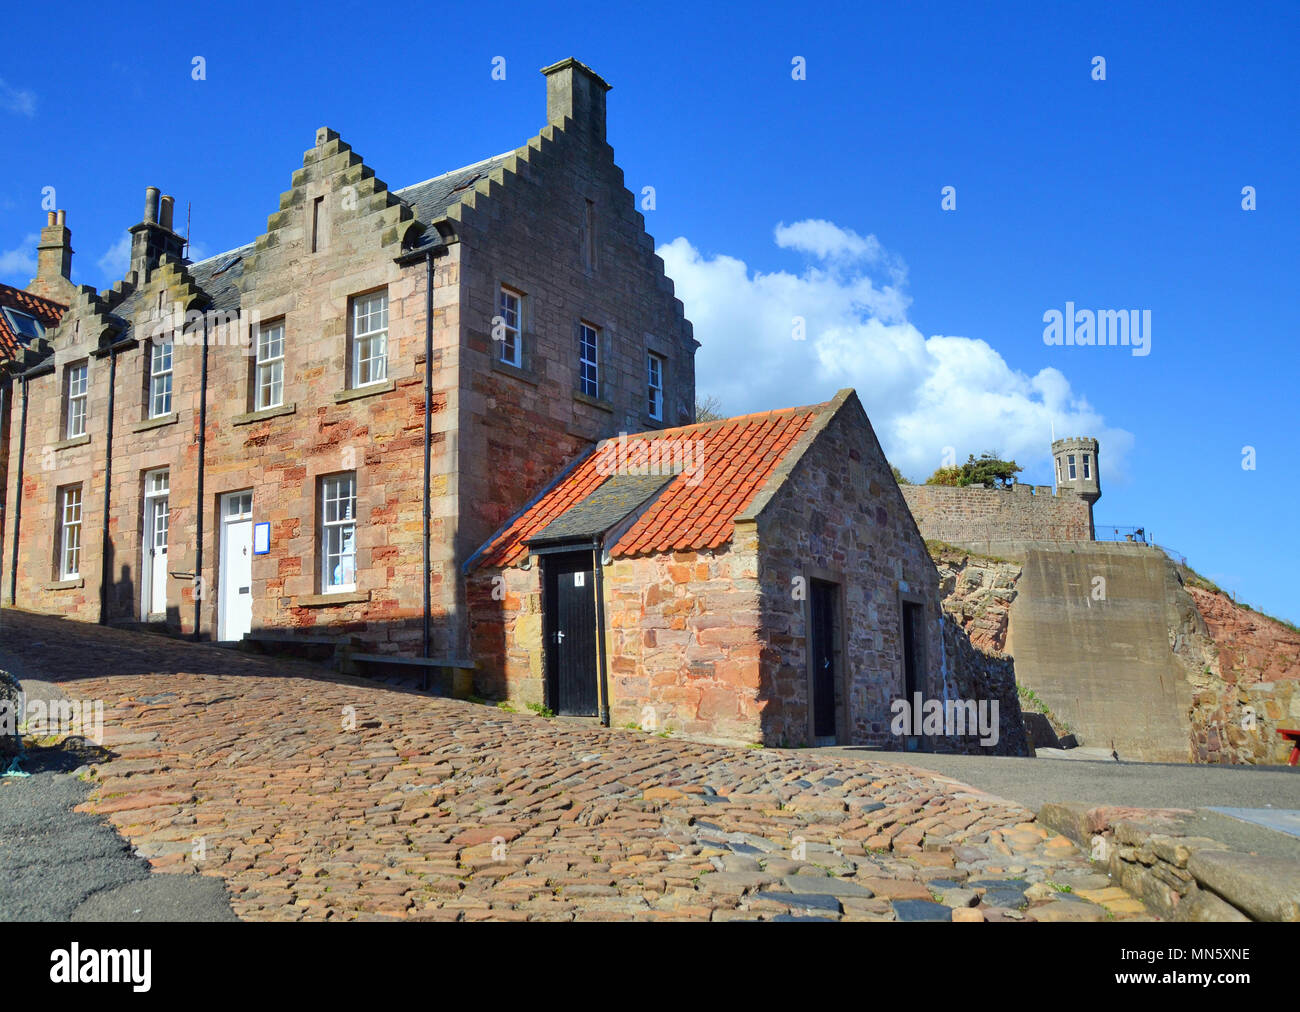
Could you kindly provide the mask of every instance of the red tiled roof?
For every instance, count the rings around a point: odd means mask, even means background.
[[[0,306],[12,308],[29,314],[37,319],[48,328],[56,325],[67,306],[0,282]],[[0,360],[14,359],[20,352],[22,343],[18,335],[13,332],[4,314],[0,312]]]
[[[715,548],[732,540],[735,519],[747,509],[795,444],[829,403],[742,416],[677,428],[638,433],[610,440],[587,457],[481,550],[474,567],[506,567],[522,561],[529,551],[525,541],[596,490],[614,473],[626,473],[655,459],[680,461],[686,465],[608,551],[614,557],[656,553],[665,551]],[[631,467],[614,469],[624,451]]]

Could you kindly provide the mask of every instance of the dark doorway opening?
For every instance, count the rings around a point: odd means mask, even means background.
[[[810,642],[812,673],[812,718],[814,738],[820,743],[823,739],[836,739],[838,735],[836,704],[836,688],[838,681],[838,672],[836,642],[836,601],[838,589],[835,584],[813,579],[810,584]]]
[[[557,714],[594,717],[598,713],[595,591],[592,551],[577,551],[543,556],[545,649],[549,704]]]
[[[905,697],[915,722],[919,718],[916,705],[916,694],[921,691],[921,673],[923,669],[923,606],[918,603],[903,601],[902,606],[902,638],[904,687]],[[905,740],[907,750],[919,749],[921,742],[919,736],[909,734]]]

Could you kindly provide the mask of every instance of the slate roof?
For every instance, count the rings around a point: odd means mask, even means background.
[[[477,182],[491,173],[513,155],[511,151],[443,174],[393,192],[410,206],[418,220],[430,224],[443,217],[450,208],[466,196]],[[235,284],[244,271],[244,258],[252,253],[255,243],[248,244],[189,264],[187,269],[197,287],[204,291],[212,301],[211,309],[217,311],[237,311],[240,307],[240,293]],[[141,308],[142,293],[136,291],[128,295],[116,309],[114,315],[129,321],[135,319]],[[439,233],[431,227],[415,251],[440,241]],[[0,356],[4,354],[3,335],[0,335]]]
[[[0,282],[0,305],[22,312],[34,317],[47,328],[55,327],[67,306]],[[10,360],[19,356],[26,340],[13,330],[4,314],[0,311],[0,360]]]
[[[457,169],[417,184],[393,191],[395,195],[410,205],[417,219],[428,224],[444,216],[451,207],[465,197],[479,180],[487,177],[513,154],[513,150],[474,164]],[[431,229],[413,249],[417,250],[441,240],[436,230]]]
[[[666,459],[678,465],[658,495],[606,551],[612,558],[718,547],[732,540],[735,522],[764,490],[800,439],[825,415],[837,409],[838,400],[822,404],[777,410],[670,429],[649,431],[607,441],[581,460],[483,546],[470,563],[472,568],[513,566],[524,560],[534,539],[551,540],[552,533],[572,530],[585,533],[612,518],[633,494],[615,481],[658,466],[662,473]],[[598,533],[605,533],[637,510],[632,505]],[[608,499],[592,495],[609,483]]]
[[[550,522],[540,531],[526,539],[529,545],[591,539],[614,528],[666,486],[673,475],[649,474],[645,475],[613,475],[581,501]]]

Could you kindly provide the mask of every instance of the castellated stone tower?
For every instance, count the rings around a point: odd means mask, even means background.
[[[1089,528],[1094,531],[1092,508],[1101,495],[1098,460],[1099,444],[1094,437],[1074,437],[1055,440],[1052,445],[1057,486],[1059,490],[1071,489],[1087,502],[1089,507]]]

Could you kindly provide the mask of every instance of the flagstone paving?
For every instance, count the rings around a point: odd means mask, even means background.
[[[71,698],[104,700],[104,743],[116,757],[90,769],[98,785],[84,809],[104,815],[158,870],[224,878],[237,916],[253,920],[392,918],[446,920],[1151,920],[1146,908],[1100,875],[1069,841],[1036,824],[1030,811],[951,780],[878,759],[830,757],[815,750],[764,750],[710,745],[523,714],[386,687],[303,664],[5,611],[0,643],[36,676],[58,682]]]

